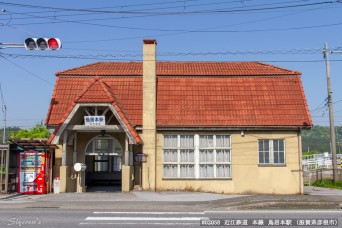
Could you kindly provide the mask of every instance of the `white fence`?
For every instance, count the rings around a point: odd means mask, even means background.
[[[332,155],[326,152],[325,153],[319,154],[307,155],[302,157],[302,162],[303,170],[306,171],[314,170],[318,169],[327,168],[332,168]],[[337,164],[340,164],[340,160],[342,156],[342,154],[337,154]]]

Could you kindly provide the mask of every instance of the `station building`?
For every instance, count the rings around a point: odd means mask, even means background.
[[[53,174],[61,178],[60,192],[86,191],[92,185],[117,183],[122,191],[127,192],[138,186],[145,190],[156,191],[172,190],[199,191],[232,194],[303,194],[303,184],[301,162],[301,133],[303,129],[309,129],[312,124],[299,72],[259,62],[161,62],[156,60],[156,40],[143,40],[143,62],[99,62],[62,71],[56,73],[56,80],[46,120],[47,127],[55,129],[48,142],[59,146],[55,152]],[[74,163],[84,163],[87,168],[81,175],[81,181],[77,181],[73,167]]]

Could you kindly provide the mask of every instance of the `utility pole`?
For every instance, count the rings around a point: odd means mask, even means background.
[[[7,109],[4,98],[2,91],[1,84],[0,85],[0,92],[2,104],[3,118],[4,123],[3,134],[3,144],[6,144],[6,117]]]
[[[337,174],[336,176],[337,169],[336,150],[336,139],[334,121],[333,105],[332,94],[330,76],[329,51],[331,53],[333,53],[328,50],[328,45],[329,44],[325,43],[323,51],[325,61],[326,65],[326,70],[327,86],[328,98],[329,116],[330,128],[331,148],[332,157],[333,175],[333,179],[335,183],[337,180]]]

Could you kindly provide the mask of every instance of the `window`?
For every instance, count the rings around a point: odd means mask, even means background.
[[[225,178],[230,177],[230,151],[229,147],[230,143],[230,137],[227,135],[199,135],[199,178]]]
[[[190,178],[194,177],[194,135],[165,135],[164,138],[163,163],[163,171],[164,177],[172,177],[176,178],[179,177],[186,178]]]
[[[283,139],[269,140],[271,139],[263,139],[258,141],[259,147],[259,164],[285,164],[285,144]]]
[[[94,167],[95,165],[94,170],[96,172],[106,172],[110,171],[108,169],[109,156],[107,155],[100,156],[96,155],[95,154]]]
[[[120,143],[114,138],[106,136],[98,136],[89,142],[86,148],[86,154],[88,158],[92,161],[91,164],[92,167],[88,167],[87,169],[95,172],[104,172],[121,171],[122,167],[121,166],[121,157],[122,151]]]
[[[231,164],[230,135],[164,135],[163,156],[163,178],[191,178],[195,179],[204,178],[231,178]]]

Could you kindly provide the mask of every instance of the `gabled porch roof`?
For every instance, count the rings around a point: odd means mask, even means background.
[[[61,119],[60,119],[57,127],[49,139],[49,142],[53,140],[55,136],[59,136],[65,129],[69,120],[70,120],[81,104],[92,104],[105,103],[109,104],[111,109],[113,113],[133,144],[143,143],[139,135],[133,127],[122,106],[118,100],[115,95],[110,89],[108,85],[99,77],[96,77],[92,79],[84,89],[75,99],[71,104]]]

